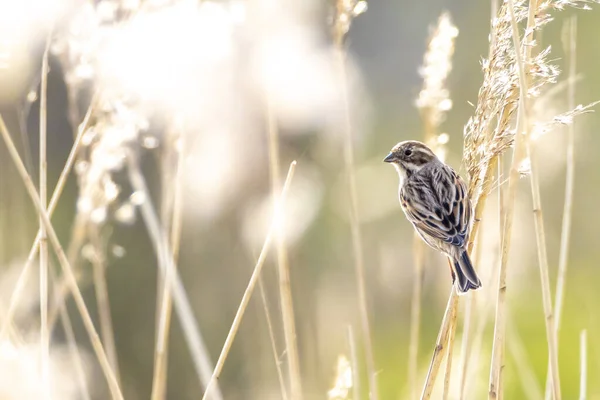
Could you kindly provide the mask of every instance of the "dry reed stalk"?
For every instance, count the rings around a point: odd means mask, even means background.
[[[157,257],[157,265],[165,281],[170,287],[174,304],[185,339],[187,343],[199,382],[207,388],[211,379],[211,373],[212,369],[209,355],[197,323],[184,287],[178,272],[174,264],[173,254],[169,248],[168,237],[162,226],[152,203],[149,191],[136,159],[130,152],[127,157],[127,169],[129,180],[134,191],[143,194],[144,200],[139,207]],[[214,387],[213,399],[222,400],[222,394],[217,383]],[[165,329],[159,329],[157,343],[164,343]],[[158,328],[166,326],[161,323]]]
[[[52,196],[47,210],[50,217],[53,215],[69,175],[81,146],[81,139],[88,126],[92,114],[97,104],[99,94],[95,94],[82,122],[79,126],[75,140],[59,178]],[[27,278],[36,255],[39,249],[41,238],[41,231],[38,231],[36,238],[33,244],[23,269],[18,278],[10,298],[8,310],[0,328],[0,340],[4,338],[7,331],[7,327],[11,325],[16,309],[24,290]]]
[[[425,244],[415,231],[413,238],[413,255],[414,271],[413,290],[411,302],[410,331],[408,362],[408,380],[410,387],[411,399],[416,399],[418,394],[417,382],[418,376],[418,354],[420,326],[422,303],[422,290],[424,275],[424,270]]]
[[[271,319],[266,295],[263,284],[262,277],[260,277],[258,282],[259,290],[267,324],[268,332],[277,373],[282,399],[283,400],[288,400],[288,396],[285,382],[278,351],[277,348],[273,326]]]
[[[204,400],[209,399],[211,390],[218,380],[225,362],[242,320],[244,314],[256,285],[273,239],[276,233],[281,220],[281,214],[283,211],[290,185],[293,178],[296,166],[296,161],[293,161],[290,165],[283,187],[280,197],[280,201],[275,204],[273,218],[258,259],[251,277],[243,296],[222,349],[214,370],[202,398]]]
[[[123,396],[115,376],[99,338],[90,315],[84,301],[71,267],[49,218],[48,214],[44,209],[40,201],[39,196],[31,178],[28,174],[11,137],[7,129],[3,119],[0,114],[0,133],[7,147],[12,160],[15,165],[31,199],[46,229],[51,244],[55,252],[64,274],[67,276],[69,285],[76,305],[81,316],[86,330],[89,336],[102,370],[107,380],[111,394],[114,399],[123,400]]]
[[[184,136],[179,131],[179,136],[167,151],[177,156],[173,188],[167,184],[167,179],[163,179],[163,186],[169,190],[163,190],[162,200],[169,206],[164,207],[163,227],[170,227],[170,236],[169,241],[175,269],[177,268],[181,238],[183,198],[182,193],[183,173],[185,154]],[[168,349],[172,311],[172,297],[170,286],[163,277],[159,277],[157,306],[159,310],[157,317],[157,331],[162,331],[162,335],[158,335],[155,348],[153,378],[151,400],[157,400],[164,399],[166,395],[166,387],[168,363]],[[163,161],[163,167],[171,163]],[[177,139],[180,141],[178,149]],[[172,201],[167,201],[170,197]]]
[[[544,226],[543,221],[542,208],[537,169],[534,158],[535,152],[531,145],[529,112],[527,94],[527,88],[529,87],[528,76],[532,71],[527,67],[531,56],[532,46],[525,46],[524,53],[524,59],[517,59],[519,70],[519,76],[522,100],[520,106],[523,114],[523,129],[526,151],[530,159],[531,166],[530,179],[532,194],[534,221],[542,290],[543,305],[545,317],[546,329],[553,396],[554,400],[561,400],[561,395],[558,362],[558,354],[552,307],[552,302]],[[538,10],[538,0],[530,0],[529,5],[528,28],[524,43],[534,43],[534,27],[536,14]],[[512,14],[513,35],[515,42],[515,49],[519,49],[516,57],[521,49],[516,19]]]
[[[283,325],[287,354],[287,360],[290,384],[290,400],[301,400],[303,396],[301,383],[300,366],[297,342],[297,338],[290,279],[290,269],[285,236],[283,214],[282,219],[276,228],[275,239],[279,279],[279,288]],[[280,163],[279,148],[279,135],[276,118],[273,112],[269,90],[266,91],[266,117],[268,136],[269,160],[269,167],[273,202],[278,206],[281,183],[279,168]]]
[[[347,335],[348,339],[349,346],[351,359],[352,375],[353,400],[361,400],[360,382],[358,370],[358,359],[356,346],[354,336],[352,325],[348,325]]]
[[[457,312],[458,296],[453,285],[452,285],[446,309],[436,343],[436,344],[426,379],[421,396],[421,400],[426,400],[430,398],[432,393],[436,378],[444,356],[448,347],[447,345],[451,327],[456,318]]]
[[[586,400],[587,396],[587,330],[582,330],[580,334],[580,379],[579,400]]]
[[[502,239],[501,260],[499,275],[494,330],[488,399],[502,399],[502,392],[503,388],[500,384],[504,365],[504,349],[506,330],[506,275],[508,256],[508,251],[510,244],[517,182],[519,178],[519,167],[523,158],[524,149],[523,138],[528,126],[526,109],[527,87],[524,64],[521,59],[521,47],[514,7],[513,0],[507,0],[511,26],[514,52],[519,78],[519,104],[517,118],[517,126],[514,151],[511,165],[504,207],[504,214]],[[529,15],[527,25],[529,34],[533,34],[534,14],[536,7],[536,1],[532,0],[529,6]],[[526,62],[529,62],[530,48],[525,53]],[[527,42],[533,39],[525,37]]]
[[[91,400],[90,392],[88,386],[83,362],[77,344],[71,320],[66,305],[64,301],[57,301],[58,305],[59,313],[67,341],[67,344],[71,358],[75,371],[75,379],[79,388],[79,392],[83,400]],[[56,273],[51,268],[50,270],[51,276],[53,281],[57,281]],[[54,295],[55,301],[60,299],[60,295],[55,291]]]
[[[566,286],[566,276],[568,265],[568,257],[570,237],[572,221],[572,212],[574,191],[575,169],[575,134],[574,123],[570,123],[567,128],[567,146],[565,194],[561,232],[561,240],[560,244],[558,272],[556,287],[556,294],[554,306],[555,313],[554,328],[556,339],[557,353],[559,344],[558,342],[560,327],[565,286]],[[568,109],[575,109],[576,61],[576,46],[577,18],[574,16],[568,20],[568,43],[564,44],[568,55]],[[549,400],[551,392],[550,382],[548,377],[546,383],[545,399]],[[551,366],[549,361],[548,365],[547,378],[551,373]]]
[[[449,13],[445,12],[440,15],[436,27],[431,32],[420,73],[423,78],[423,86],[415,104],[420,112],[423,125],[424,140],[443,160],[442,147],[438,135],[439,127],[444,120],[447,112],[451,109],[452,105],[446,85],[447,78],[452,68],[452,58],[454,51],[454,41],[458,34],[458,29],[453,25]],[[411,315],[408,366],[408,376],[412,400],[417,398],[418,354],[421,307],[422,300],[421,296],[424,273],[424,264],[426,245],[415,231],[413,245],[414,276],[413,287],[413,294],[411,302]]]
[[[99,234],[96,227],[91,227],[90,238],[95,250],[92,258],[93,282],[97,304],[100,327],[101,338],[107,353],[108,358],[116,377],[117,381],[121,383],[119,370],[118,359],[114,336],[114,332],[110,308],[109,296],[106,278],[106,273],[107,263],[104,255],[105,253]]]
[[[458,311],[458,307],[455,306],[451,315],[450,324],[450,328],[447,342],[446,346],[448,350],[447,354],[446,371],[445,369],[444,384],[442,398],[443,400],[447,400],[449,395],[450,389],[452,367],[453,351],[454,341],[456,329]],[[458,304],[458,301],[455,302]]]
[[[50,337],[48,327],[48,270],[49,266],[47,236],[43,222],[40,217],[39,224],[40,240],[39,259],[40,315],[40,322],[41,374],[44,398],[50,398],[50,362],[49,357]],[[52,35],[51,30],[47,38],[45,48],[42,59],[41,78],[39,124],[39,190],[39,200],[44,212],[48,211],[47,210],[47,97],[48,75],[49,71],[48,58]]]
[[[338,69],[340,90],[343,103],[342,107],[343,111],[344,161],[347,177],[350,202],[350,223],[355,272],[357,282],[359,314],[365,354],[368,379],[367,389],[371,400],[375,400],[379,398],[374,356],[373,352],[372,335],[370,328],[367,299],[364,266],[364,260],[360,222],[358,211],[358,201],[354,163],[353,134],[350,113],[350,101],[347,88],[348,82],[346,63],[346,54],[344,46],[344,40],[350,28],[353,19],[365,11],[367,7],[367,2],[359,0],[335,0],[335,15],[332,30],[333,39],[335,47],[334,51]]]

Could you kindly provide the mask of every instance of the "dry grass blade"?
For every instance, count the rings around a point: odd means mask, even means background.
[[[561,234],[559,257],[558,273],[556,285],[556,294],[554,308],[555,315],[554,324],[554,328],[556,339],[557,352],[563,301],[566,282],[566,276],[568,264],[568,257],[572,218],[575,172],[575,131],[574,124],[570,123],[567,128],[567,148],[566,171],[565,196]],[[568,110],[575,109],[576,60],[576,44],[577,20],[575,16],[568,19],[568,47],[568,70]],[[547,379],[545,399],[549,400],[551,392],[550,381]],[[548,365],[547,378],[551,374],[551,366],[549,361]]]
[[[114,332],[110,308],[108,288],[106,280],[106,273],[107,263],[105,258],[102,244],[98,233],[96,229],[92,227],[90,235],[94,248],[98,250],[93,253],[92,261],[93,277],[93,281],[98,311],[102,341],[105,347],[111,365],[115,373],[118,382],[121,382],[120,378],[117,353],[114,336]]]
[[[283,215],[282,219],[278,225],[275,234],[275,238],[279,279],[279,289],[284,332],[287,354],[287,359],[290,382],[291,400],[302,400],[302,393],[299,357],[297,343],[296,329],[290,280],[290,268],[285,239]],[[269,166],[273,201],[275,205],[280,202],[279,195],[281,185],[279,169],[280,160],[279,153],[279,134],[276,120],[271,104],[270,93],[266,92],[266,114],[269,149]]]
[[[444,356],[448,349],[447,345],[451,327],[456,318],[457,312],[458,296],[456,293],[454,286],[452,286],[449,298],[444,316],[434,350],[431,362],[421,396],[421,400],[426,400],[430,398],[432,393],[436,378],[438,373]]]
[[[271,346],[277,373],[282,399],[283,400],[288,400],[288,396],[287,391],[280,360],[279,357],[279,353],[277,349],[274,332],[269,309],[266,294],[264,290],[264,286],[262,281],[262,277],[260,277],[258,282],[259,290],[267,324]]]
[[[64,167],[60,175],[55,189],[52,195],[48,208],[48,214],[51,218],[55,210],[69,175],[81,146],[81,139],[88,126],[92,113],[96,106],[99,97],[97,93],[93,98],[82,123],[80,125],[72,147]],[[2,322],[2,327],[0,330],[0,340],[6,336],[7,328],[11,323],[25,286],[26,280],[39,248],[41,239],[41,231],[38,231],[36,238],[30,251],[24,267],[18,278],[14,289],[11,295],[8,309],[5,317]]]
[[[78,286],[74,274],[54,229],[48,216],[39,200],[39,196],[31,179],[21,159],[9,133],[2,117],[0,115],[0,132],[15,165],[31,199],[46,229],[50,242],[53,247],[65,275],[77,307],[82,317],[86,331],[87,331],[103,372],[107,380],[113,398],[119,400],[123,399],[122,393],[99,338]]]
[[[39,222],[40,242],[39,266],[40,270],[39,280],[40,290],[40,317],[41,321],[40,337],[42,381],[44,397],[49,399],[50,393],[50,365],[49,355],[50,339],[48,327],[48,270],[49,266],[47,236],[41,217]],[[49,67],[48,62],[49,51],[52,35],[51,31],[47,38],[42,60],[41,77],[40,102],[39,153],[39,173],[40,203],[44,212],[46,212],[47,202],[47,99],[47,92]]]
[[[280,222],[287,195],[296,167],[296,161],[293,161],[290,165],[286,179],[284,183],[279,203],[275,204],[274,212],[271,224],[257,262],[247,287],[242,298],[241,302],[224,344],[212,375],[203,396],[203,400],[210,399],[212,387],[216,384],[228,355],[246,309],[258,280],[272,241],[277,231],[277,227]]]
[[[453,352],[454,341],[456,329],[457,320],[457,316],[458,312],[457,307],[454,307],[453,313],[451,314],[450,327],[447,344],[446,346],[448,350],[447,353],[447,358],[442,399],[447,400],[449,395],[450,389],[452,368]]]
[[[410,331],[408,362],[408,380],[411,390],[411,399],[417,399],[418,359],[419,335],[420,328],[422,297],[422,289],[424,273],[425,244],[415,231],[413,239],[413,251],[414,273],[413,290],[411,302]]]
[[[340,90],[343,103],[344,123],[343,129],[344,135],[344,161],[348,182],[350,205],[350,221],[356,280],[357,280],[359,310],[368,379],[368,391],[370,399],[375,400],[379,398],[374,356],[367,301],[361,229],[358,211],[358,201],[354,163],[353,135],[350,112],[350,101],[347,88],[348,82],[346,63],[346,53],[344,47],[344,40],[354,17],[367,10],[367,2],[359,0],[335,0],[335,6],[336,10],[333,27],[333,36],[335,47],[335,55],[338,69]]]
[[[504,352],[506,329],[506,277],[508,254],[510,244],[514,211],[514,204],[516,193],[516,186],[519,176],[519,168],[523,155],[522,135],[527,126],[526,122],[525,101],[527,92],[523,80],[519,86],[520,93],[517,120],[517,129],[514,152],[509,175],[508,186],[506,193],[504,208],[504,219],[501,223],[503,227],[500,265],[498,283],[498,290],[496,306],[490,378],[488,399],[502,399],[501,377],[504,364]],[[519,70],[519,76],[524,77],[523,65],[520,60],[520,43],[513,1],[508,0],[508,7],[512,30],[512,37],[514,45],[516,62]]]
[[[134,191],[143,194],[144,200],[140,206],[140,210],[157,256],[157,263],[164,280],[170,286],[176,311],[192,358],[198,379],[204,387],[208,387],[211,379],[211,365],[210,358],[200,331],[198,327],[184,287],[175,265],[172,253],[167,240],[167,234],[161,226],[158,216],[152,204],[147,186],[136,159],[130,154],[127,158],[128,176]],[[160,323],[157,342],[164,343],[165,323]],[[218,400],[222,399],[220,388],[216,385],[213,395],[214,399]],[[159,352],[164,350],[159,348]]]
[[[151,399],[156,400],[164,399],[166,394],[167,369],[168,361],[168,348],[172,310],[172,295],[170,287],[166,280],[161,278],[158,288],[159,292],[159,296],[158,331],[163,333],[157,337],[155,349],[153,379]],[[183,172],[185,155],[182,150],[185,149],[183,134],[178,139],[181,143],[181,150],[177,150],[176,142],[171,144],[171,148],[169,150],[177,156],[176,168],[174,179],[174,188],[168,185],[166,178],[163,183],[166,189],[163,193],[163,202],[167,204],[166,198],[170,194],[166,192],[172,192],[172,211],[168,206],[165,211],[170,214],[164,219],[170,219],[171,224],[170,228],[170,246],[172,251],[173,263],[174,268],[177,267],[181,237],[183,198],[182,194],[183,188]],[[164,163],[168,165],[168,161]]]
[[[352,400],[360,400],[361,398],[360,383],[358,369],[358,359],[355,341],[354,337],[353,328],[349,324],[347,334],[350,352],[351,360],[352,375],[353,385],[353,395]]]
[[[345,135],[344,146],[344,159],[348,181],[350,202],[350,219],[352,239],[352,243],[355,265],[355,270],[358,288],[359,306],[362,332],[365,343],[364,343],[369,381],[369,390],[371,399],[378,400],[378,388],[373,351],[372,338],[370,327],[368,311],[365,279],[364,274],[364,259],[362,243],[362,238],[358,210],[358,200],[354,167],[354,155],[352,131],[350,116],[349,101],[346,86],[348,81],[346,68],[345,55],[340,43],[336,52],[338,62],[341,85],[344,104],[344,131]]]
[[[580,334],[580,381],[579,400],[587,400],[587,330],[582,330]]]

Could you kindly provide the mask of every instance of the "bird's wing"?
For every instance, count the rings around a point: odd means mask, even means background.
[[[431,173],[428,179],[416,180],[407,183],[400,192],[401,205],[407,217],[419,232],[458,247],[462,247],[466,244],[471,217],[471,205],[467,195],[467,188],[465,183],[449,166],[448,169],[441,169]]]

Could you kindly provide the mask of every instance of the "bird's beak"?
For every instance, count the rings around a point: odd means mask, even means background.
[[[383,160],[385,162],[389,163],[394,162],[395,158],[395,155],[393,153],[389,153]]]

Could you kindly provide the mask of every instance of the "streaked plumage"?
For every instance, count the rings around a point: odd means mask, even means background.
[[[412,223],[420,237],[430,246],[444,253],[452,259],[453,269],[452,277],[458,280],[457,289],[458,293],[465,293],[469,290],[481,287],[481,283],[472,265],[466,250],[472,218],[471,202],[468,197],[466,184],[452,168],[441,161],[425,144],[415,141],[399,142],[384,160],[394,165],[400,177],[399,199],[403,210],[408,220]]]

